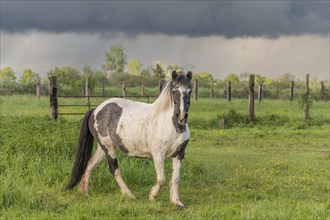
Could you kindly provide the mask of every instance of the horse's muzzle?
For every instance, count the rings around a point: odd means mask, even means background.
[[[180,112],[178,115],[178,120],[179,124],[184,125],[186,124],[188,116],[188,113],[186,112]]]

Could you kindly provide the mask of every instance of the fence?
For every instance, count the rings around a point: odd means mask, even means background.
[[[57,121],[58,115],[82,115],[86,112],[59,112],[58,109],[60,107],[88,107],[88,110],[97,105],[91,105],[91,98],[111,98],[108,96],[89,96],[88,85],[86,82],[85,92],[85,96],[57,96],[57,84],[56,77],[54,76],[49,78],[49,89],[50,97],[51,117]],[[254,119],[254,76],[255,75],[251,74],[249,84],[249,119],[252,123]],[[58,104],[58,98],[80,98],[87,99],[87,105],[85,104],[81,105],[77,104]],[[142,96],[126,96],[126,90],[124,83],[122,86],[122,96],[112,96],[110,97],[129,98],[146,98],[149,104],[151,98],[157,96],[148,96],[144,95],[144,89],[142,89]],[[194,86],[194,98],[197,102],[198,96],[198,88],[197,81],[195,81]],[[228,94],[227,98],[229,102],[231,99],[230,93],[231,87],[229,82],[227,88]],[[213,98],[214,91],[212,87],[211,92],[211,98]],[[160,92],[162,88],[160,85]],[[260,88],[258,92],[262,91]]]
[[[70,98],[81,99],[85,99],[87,100],[87,104],[57,104],[58,108],[73,107],[87,107],[89,111],[92,107],[95,107],[99,105],[93,104],[91,103],[91,99],[96,98],[106,99],[111,98],[122,98],[139,99],[143,99],[147,101],[147,103],[150,103],[150,99],[152,98],[156,98],[156,96],[151,96],[147,95],[141,96],[132,96],[134,95],[126,96],[93,96],[87,95],[89,96],[57,96],[57,98]],[[58,115],[82,115],[86,113],[87,112],[58,112]]]
[[[141,84],[141,95],[127,95],[126,88],[123,83],[121,87],[122,95],[117,96],[109,95],[91,96],[88,85],[88,80],[85,86],[84,95],[68,96],[58,96],[57,93],[58,89],[57,86],[56,77],[49,77],[49,89],[51,108],[51,117],[56,120],[59,115],[75,115],[86,114],[82,112],[77,113],[71,112],[58,112],[59,107],[63,108],[68,107],[85,107],[89,109],[98,105],[91,104],[91,99],[100,98],[104,99],[108,98],[117,97],[121,98],[142,99],[140,98],[146,99],[149,104],[151,98],[158,97],[154,95],[145,95],[144,88]],[[250,79],[255,75],[251,74],[250,76],[249,83],[244,90],[244,97],[239,97],[242,98],[248,98],[250,103],[249,112],[249,116],[251,123],[254,119],[254,96],[258,97],[259,102],[264,98],[268,98],[266,94],[267,94],[267,90],[261,83],[258,87],[256,92],[254,88],[255,84],[254,79]],[[228,102],[232,100],[232,97],[239,98],[236,93],[235,89],[232,88],[232,84],[229,80],[226,85],[225,88],[220,96],[216,94],[215,89],[212,85],[209,90],[209,95],[200,94],[201,88],[198,87],[198,82],[196,79],[193,83],[193,98],[196,102],[199,97],[207,97],[212,98],[220,97],[227,98]],[[327,100],[329,100],[329,94],[328,89],[326,89],[323,82],[321,82],[320,90],[314,92],[314,99]],[[87,100],[87,104],[58,104],[58,98],[72,98],[81,99],[83,98]],[[297,87],[293,81],[291,81],[285,96],[288,99],[293,100],[297,95]],[[304,98],[308,96],[308,100],[312,95],[308,84],[308,92],[306,92],[307,85],[309,81],[309,75],[307,75],[305,88],[299,88],[299,90],[306,90],[300,92]],[[159,89],[159,93],[161,91],[163,84],[160,80],[158,85]],[[205,88],[203,88],[204,92],[205,94]]]
[[[89,95],[89,91],[85,92],[86,96],[59,96],[57,95],[58,89],[57,81],[55,76],[51,77],[49,77],[49,88],[50,100],[51,118],[57,121],[58,115],[83,115],[87,112],[59,112],[59,108],[72,107],[86,107],[89,111],[92,107],[96,107],[97,105],[91,103],[91,99],[98,98],[105,99],[103,100],[110,98],[122,98],[139,99],[143,99],[147,101],[148,104],[152,98],[156,98],[158,96],[146,95],[144,93],[140,96],[136,95],[127,95],[126,93],[126,89],[124,85],[122,87],[122,91],[123,91],[122,95],[116,96],[93,96]],[[58,99],[61,98],[68,98],[83,99],[87,100],[87,104],[58,104]]]

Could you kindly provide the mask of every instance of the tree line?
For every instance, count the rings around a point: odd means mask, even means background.
[[[0,91],[2,95],[11,94],[19,94],[34,93],[36,84],[39,83],[43,94],[47,94],[48,82],[48,77],[53,76],[57,76],[57,80],[59,84],[59,91],[61,95],[78,95],[82,94],[87,78],[90,92],[96,95],[103,93],[102,95],[107,95],[107,88],[112,87],[120,87],[124,84],[128,87],[135,87],[143,85],[146,87],[157,87],[159,80],[168,80],[173,70],[180,72],[185,72],[189,70],[193,70],[193,65],[180,66],[176,64],[166,64],[160,60],[156,61],[150,66],[144,67],[139,59],[133,59],[128,62],[124,49],[120,44],[115,44],[105,52],[102,66],[98,69],[89,66],[85,66],[80,69],[68,66],[57,67],[49,71],[44,79],[37,73],[30,69],[25,69],[19,80],[16,76],[16,74],[11,67],[4,67],[0,73]],[[247,98],[247,86],[249,73],[230,73],[223,79],[216,79],[210,72],[201,72],[193,74],[193,81],[197,80],[200,89],[201,96],[209,97],[208,92],[209,87],[213,89],[216,97],[222,97],[226,96],[226,85],[229,80],[233,88],[232,96],[238,98]],[[264,88],[263,94],[267,98],[280,98],[287,97],[288,91],[290,87],[290,82],[294,81],[296,90],[304,89],[304,82],[297,79],[292,73],[285,73],[274,79],[269,78],[260,74],[254,73],[256,85],[262,84]],[[320,88],[320,82],[311,79],[310,84],[312,90]],[[329,82],[325,82],[326,86],[326,93],[329,97]]]

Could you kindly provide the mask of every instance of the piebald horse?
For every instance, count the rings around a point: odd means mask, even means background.
[[[190,71],[186,74],[179,74],[174,71],[172,74],[172,78],[164,87],[161,93],[154,103],[148,104],[125,99],[115,98],[108,99],[94,109],[87,112],[85,116],[81,127],[76,156],[72,171],[70,180],[65,189],[71,189],[79,183],[78,191],[81,193],[87,192],[91,173],[103,158],[106,157],[108,161],[110,171],[115,178],[123,194],[131,198],[136,198],[126,185],[122,178],[118,165],[116,153],[116,148],[120,149],[128,156],[152,158],[157,175],[157,182],[152,188],[149,194],[149,200],[154,200],[158,195],[161,188],[165,183],[164,164],[165,157],[172,157],[172,178],[170,184],[170,201],[181,208],[185,207],[180,200],[178,192],[181,165],[185,154],[185,149],[190,138],[190,134],[187,122],[190,104],[191,84],[192,73]],[[95,139],[98,146],[92,157],[93,139]]]

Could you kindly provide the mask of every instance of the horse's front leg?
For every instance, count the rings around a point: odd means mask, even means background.
[[[163,155],[159,154],[155,155],[154,154],[153,159],[155,168],[157,175],[157,182],[155,186],[153,186],[149,194],[149,200],[154,200],[158,195],[161,188],[165,183],[166,181],[164,171],[164,162],[165,158]]]
[[[178,156],[174,156],[172,160],[172,178],[170,184],[170,198],[171,202],[180,207],[180,208],[184,208],[184,206],[182,202],[181,202],[179,198],[179,194],[178,189],[179,189],[180,173],[181,166],[183,157]]]

